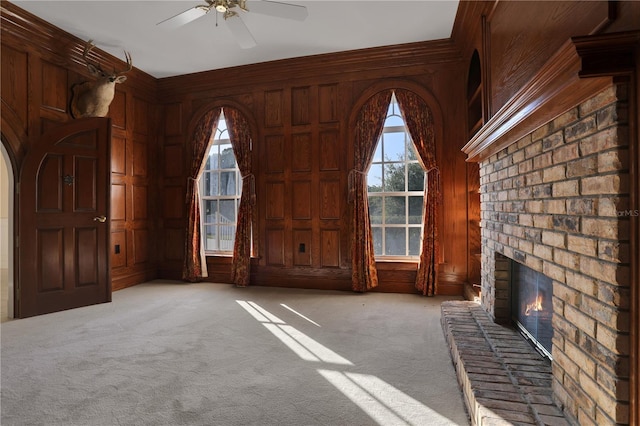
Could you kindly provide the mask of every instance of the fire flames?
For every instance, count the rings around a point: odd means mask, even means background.
[[[526,305],[526,308],[524,314],[526,316],[530,316],[533,312],[537,312],[545,310],[544,309],[542,305],[543,298],[539,295],[535,300],[534,302]]]

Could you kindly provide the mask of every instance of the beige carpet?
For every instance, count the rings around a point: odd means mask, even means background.
[[[445,298],[426,298],[416,295],[334,292],[256,287],[241,289],[219,284],[188,284],[158,281],[115,292],[112,303],[2,323],[1,425],[89,426],[121,425],[469,425],[440,324],[440,304]]]

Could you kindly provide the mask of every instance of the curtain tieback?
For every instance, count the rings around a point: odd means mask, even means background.
[[[190,203],[198,181],[198,179],[191,176],[190,176],[188,177],[187,178],[187,188],[185,198],[185,203]]]
[[[434,182],[434,186],[428,185],[431,186],[429,187],[436,188],[438,194],[440,191],[440,171],[438,167],[434,166],[426,171],[427,178],[427,182],[432,181]]]
[[[252,205],[255,204],[256,199],[255,184],[255,176],[252,172],[240,177],[243,179],[243,187],[245,182],[249,185],[249,200]]]
[[[366,176],[366,173],[361,171],[354,168],[349,171],[348,178],[348,201],[349,203],[353,203],[355,199],[355,177],[358,173],[359,174],[363,176]]]

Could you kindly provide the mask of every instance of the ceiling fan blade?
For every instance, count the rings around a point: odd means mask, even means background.
[[[247,9],[251,12],[300,21],[304,21],[308,17],[307,8],[304,6],[278,2],[263,0],[259,1],[247,1]]]
[[[171,29],[175,29],[196,19],[205,15],[208,11],[207,9],[200,7],[196,6],[158,23],[156,25]]]
[[[245,24],[239,16],[232,16],[225,20],[230,30],[240,47],[244,49],[255,47],[257,44],[254,38],[249,30]]]

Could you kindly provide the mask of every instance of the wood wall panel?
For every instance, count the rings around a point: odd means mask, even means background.
[[[123,222],[126,218],[126,185],[122,184],[112,184],[111,189],[111,220],[114,221],[122,220]]]
[[[148,103],[138,97],[134,97],[134,105],[133,130],[135,133],[147,135],[149,127],[148,125],[149,115],[149,107]]]
[[[164,248],[165,250],[164,255],[165,259],[182,261],[184,257],[184,230],[178,229],[166,229],[164,232]]]
[[[173,136],[181,134],[183,124],[182,119],[182,103],[173,103],[165,105],[165,116],[164,120],[165,134],[167,136]]]
[[[572,36],[589,34],[603,24],[609,17],[609,6],[607,1],[557,1],[545,3],[545,8],[533,0],[523,2],[501,2],[489,20],[490,32],[490,63],[491,101],[491,116],[500,109],[546,62]],[[524,15],[528,19],[520,19]]]
[[[111,144],[111,173],[118,175],[125,175],[127,162],[126,161],[126,139],[117,136],[113,136]]]
[[[126,104],[127,98],[126,93],[121,90],[116,89],[114,95],[114,99],[113,99],[109,109],[109,117],[111,118],[113,127],[121,129],[126,129],[127,123],[127,111]]]
[[[267,182],[267,192],[266,190],[267,205],[266,218],[269,219],[281,220],[285,218],[285,191],[283,182]]]
[[[163,191],[163,217],[167,219],[178,219],[183,218],[185,209],[186,209],[184,188],[181,186],[166,186]]]
[[[340,180],[333,180],[322,180],[320,183],[319,199],[320,209],[320,219],[340,219],[340,204],[342,192],[340,190]]]
[[[320,132],[320,140],[319,147],[322,154],[319,158],[319,166],[321,171],[337,171],[340,167],[340,151],[338,137],[339,139],[339,132],[335,130],[328,131],[324,131]]]
[[[42,106],[44,107],[62,112],[66,112],[68,104],[67,90],[66,90],[68,78],[68,71],[62,67],[44,61],[42,64]]]
[[[127,246],[126,231],[121,230],[111,232],[111,267],[114,269],[126,266],[127,262]]]
[[[326,84],[324,85],[319,85],[318,90],[318,107],[319,111],[318,115],[320,123],[330,123],[338,121],[338,88],[336,84]]]
[[[184,172],[183,149],[181,145],[170,145],[164,147],[164,177],[168,178],[173,177],[177,177],[182,176]]]
[[[283,113],[284,107],[282,90],[273,90],[265,92],[264,97],[265,97],[264,108],[264,122],[266,127],[278,127],[283,125]]]
[[[312,237],[313,233],[311,229],[293,229],[293,262],[294,266],[312,266]]]
[[[285,251],[284,242],[285,241],[283,229],[271,229],[266,232],[267,258],[267,264],[271,266],[285,266],[285,259],[284,255]]]
[[[340,245],[340,230],[331,230],[325,229],[320,232],[321,258],[321,267],[332,268],[336,268],[340,266],[340,258],[341,254]]]
[[[292,211],[291,216],[293,220],[308,220],[312,218],[311,209],[311,201],[312,187],[310,181],[297,181],[292,184],[291,198],[292,202]]]
[[[148,191],[146,186],[134,185],[132,186],[133,200],[133,220],[144,220],[148,219]]]
[[[133,175],[137,177],[147,177],[148,173],[148,150],[146,140],[136,137],[133,144]]]
[[[266,162],[263,166],[267,172],[280,173],[284,171],[284,137],[281,135],[272,135],[270,136],[266,136],[264,140],[266,151]]]
[[[149,259],[149,231],[145,229],[132,229],[134,249],[133,251],[134,255],[134,264],[139,264],[147,262]]]
[[[312,163],[312,139],[310,133],[304,133],[300,134],[296,134],[292,135],[292,142],[291,146],[292,152],[292,157],[291,168],[293,172],[306,172],[311,171]]]
[[[3,104],[10,108],[11,112],[16,115],[23,130],[27,131],[28,103],[28,69],[27,56],[26,52],[19,51],[5,44],[4,39],[1,48],[2,61],[0,61],[1,72],[0,79],[0,91]]]
[[[310,124],[310,87],[298,87],[292,89],[291,93],[292,101],[291,121],[293,126],[297,126]]]

